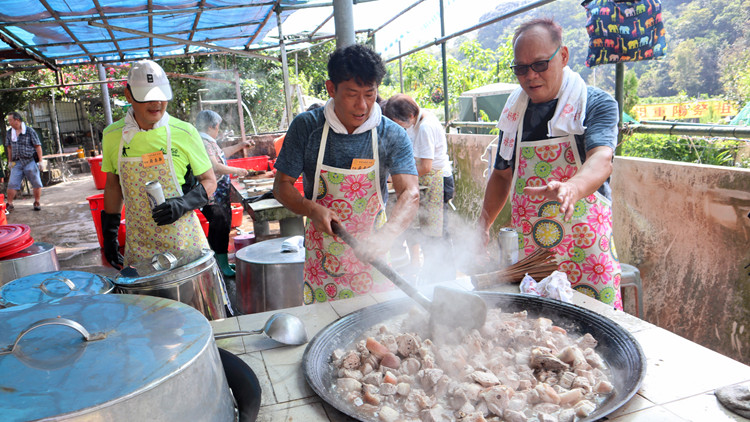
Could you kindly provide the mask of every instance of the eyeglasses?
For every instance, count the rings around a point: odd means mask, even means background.
[[[560,49],[562,47],[558,45],[558,47],[553,54],[549,59],[535,62],[529,65],[514,65],[510,66],[516,76],[521,76],[526,74],[530,68],[535,72],[539,73],[544,72],[548,69],[549,63],[555,56]]]

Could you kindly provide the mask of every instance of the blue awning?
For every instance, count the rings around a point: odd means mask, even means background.
[[[100,62],[125,62],[146,58],[155,59],[213,52],[231,52],[235,54],[255,56],[249,50],[271,44],[265,40],[267,33],[277,27],[275,7],[279,7],[282,22],[295,11],[294,6],[307,4],[308,0],[107,0],[3,0],[0,12],[0,64],[12,67],[43,63],[49,67]]]

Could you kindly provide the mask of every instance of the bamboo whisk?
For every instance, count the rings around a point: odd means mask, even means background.
[[[536,280],[540,280],[550,275],[558,266],[553,253],[546,249],[537,249],[537,250],[515,263],[503,269],[494,272],[472,275],[471,280],[476,289],[485,289],[490,288],[494,285],[504,283],[519,283],[527,273]]]

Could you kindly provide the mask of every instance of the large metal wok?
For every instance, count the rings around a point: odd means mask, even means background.
[[[530,317],[546,317],[552,319],[555,324],[574,334],[591,333],[598,341],[597,352],[604,358],[612,373],[611,380],[615,389],[585,421],[597,420],[611,413],[630,400],[637,391],[645,375],[646,359],[640,346],[634,337],[613,321],[583,308],[552,300],[526,295],[490,292],[477,292],[488,304],[488,308],[500,308],[505,312],[527,311]],[[318,333],[309,343],[304,353],[302,365],[307,382],[319,396],[340,411],[358,420],[376,422],[377,418],[358,412],[355,407],[340,397],[334,389],[336,372],[331,363],[331,353],[338,348],[346,349],[366,331],[377,324],[406,313],[415,304],[409,297],[370,306],[348,315],[334,322]]]

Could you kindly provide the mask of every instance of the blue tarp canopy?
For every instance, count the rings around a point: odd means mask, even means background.
[[[275,10],[280,10],[282,22],[295,11],[295,6],[305,5],[309,0],[50,0],[3,0],[0,10],[0,66],[10,69],[41,63],[51,68],[67,65],[131,61],[146,58],[156,59],[214,52],[231,52],[239,55],[258,56],[249,50],[271,44],[265,41],[266,35],[278,25]],[[267,57],[274,60],[278,57]]]

